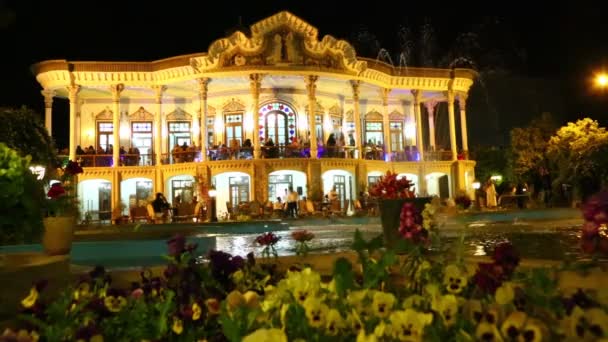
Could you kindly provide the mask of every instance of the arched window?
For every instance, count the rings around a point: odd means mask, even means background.
[[[291,107],[284,103],[278,102],[274,102],[262,106],[259,111],[259,134],[260,144],[265,144],[268,139],[272,138],[275,145],[288,145],[297,138],[296,131],[296,117],[295,113]]]

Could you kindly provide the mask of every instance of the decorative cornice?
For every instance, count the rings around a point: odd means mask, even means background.
[[[396,110],[393,110],[389,115],[389,120],[403,120],[405,119],[405,115],[402,113]]]
[[[222,108],[223,112],[244,112],[246,109],[246,107],[239,99],[233,98],[223,104]]]
[[[188,121],[192,120],[192,115],[186,112],[186,111],[179,107],[177,107],[174,111],[166,115],[166,120],[171,121]]]
[[[369,120],[382,121],[383,119],[383,115],[379,112],[376,110],[372,110],[365,115],[365,120]]]
[[[94,116],[95,120],[112,120],[113,118],[113,113],[111,109],[107,106],[102,111],[95,115]]]
[[[328,113],[329,111],[330,116],[342,116],[342,111],[341,107],[336,104],[333,105],[333,106],[329,108]]]
[[[145,110],[143,106],[142,106],[135,112],[130,115],[129,116],[129,120],[134,121],[153,121],[154,119],[154,115],[146,110]]]

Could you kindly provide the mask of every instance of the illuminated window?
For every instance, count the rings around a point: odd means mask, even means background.
[[[295,113],[291,107],[284,103],[278,102],[274,102],[262,106],[259,111],[259,135],[260,143],[263,144],[270,138],[272,138],[275,145],[287,145],[297,138],[296,121],[296,117]]]

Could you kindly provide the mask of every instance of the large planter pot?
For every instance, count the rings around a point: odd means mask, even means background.
[[[76,222],[76,218],[71,216],[67,216],[65,217],[50,217],[44,218],[44,232],[42,242],[44,250],[47,255],[62,255],[69,254],[71,249],[73,239],[74,229]]]
[[[380,199],[379,202],[380,217],[383,230],[385,245],[388,248],[394,247],[395,243],[401,239],[399,235],[400,217],[401,209],[406,202],[412,202],[420,212],[424,209],[425,204],[430,203],[433,197],[417,197],[415,198],[391,199]]]

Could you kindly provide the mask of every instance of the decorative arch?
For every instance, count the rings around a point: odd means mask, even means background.
[[[353,121],[354,111],[351,109],[346,112],[345,118],[347,122],[351,122]]]
[[[336,104],[333,105],[333,106],[329,108],[329,112],[330,116],[341,116],[342,114],[341,108]]]
[[[154,119],[154,115],[146,110],[145,110],[143,106],[142,106],[135,112],[130,115],[129,116],[129,120],[132,121],[153,121]]]
[[[167,115],[166,120],[169,121],[188,121],[192,120],[192,115],[188,113],[181,108],[178,107],[172,112]]]
[[[374,121],[382,121],[383,119],[383,117],[381,113],[375,110],[372,110],[365,115],[365,120]]]
[[[296,112],[290,104],[282,101],[276,101],[272,102],[269,102],[261,106],[259,110],[259,119],[258,123],[259,127],[259,138],[260,144],[264,144],[268,138],[273,138],[274,143],[277,144],[281,143],[288,144],[296,140],[297,138],[297,117]]]
[[[97,114],[95,115],[95,119],[98,120],[112,120],[113,118],[113,113],[108,106],[106,108]]]
[[[393,110],[389,115],[389,120],[394,120],[396,121],[405,120],[405,116],[403,114],[396,110]]]
[[[223,112],[242,112],[246,111],[246,107],[240,100],[233,98],[227,102],[223,105]]]

